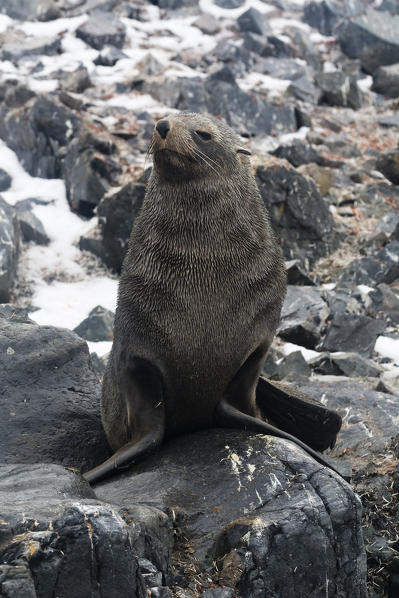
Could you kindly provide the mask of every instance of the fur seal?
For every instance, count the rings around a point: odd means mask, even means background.
[[[303,394],[259,376],[277,327],[286,290],[286,278],[284,260],[252,173],[248,152],[232,129],[216,118],[201,114],[182,113],[171,115],[157,122],[150,147],[154,162],[141,211],[134,223],[119,283],[113,346],[104,378],[101,403],[101,418],[106,435],[115,455],[85,475],[87,480],[94,481],[138,459],[170,437],[209,427],[235,427],[286,438],[295,442],[325,466],[330,464],[315,450],[324,450],[334,442],[341,425],[340,416]]]

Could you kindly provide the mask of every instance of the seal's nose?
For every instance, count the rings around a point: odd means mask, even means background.
[[[159,120],[156,125],[156,129],[160,135],[162,139],[166,139],[167,133],[169,132],[170,128],[170,124],[168,120]]]

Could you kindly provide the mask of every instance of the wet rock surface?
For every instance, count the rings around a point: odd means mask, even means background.
[[[0,197],[0,302],[6,302],[10,300],[12,290],[15,282],[16,276],[20,238],[20,231],[16,214],[14,210],[4,199]]]
[[[82,467],[88,468],[108,456],[108,448],[101,425],[99,410],[100,382],[91,367],[87,344],[72,331],[46,326],[39,326],[27,317],[26,312],[10,305],[0,305],[0,371],[3,414],[0,425],[0,445],[3,464],[26,463],[38,463],[42,462],[63,464],[80,469]]]
[[[233,584],[242,596],[278,594],[282,583],[287,597],[301,596],[325,584],[326,574],[340,591],[349,592],[354,596],[366,596],[364,581],[364,556],[361,537],[356,522],[360,515],[360,505],[349,487],[342,479],[316,464],[290,443],[274,438],[248,435],[240,431],[211,430],[178,439],[167,444],[161,453],[146,460],[136,468],[134,474],[103,482],[96,487],[96,496],[128,509],[133,498],[162,510],[174,510],[178,526],[193,548],[197,561],[208,567],[216,560],[227,567],[227,560],[236,558],[240,573]],[[317,545],[324,548],[318,551],[320,558],[316,564],[310,557]],[[342,567],[348,550],[351,554],[349,566]],[[310,544],[306,547],[300,539],[305,532]],[[333,565],[329,555],[331,550],[337,556]],[[208,454],[213,454],[213,464],[209,463]],[[193,476],[196,480],[196,488],[192,484]],[[150,485],[153,490],[150,497],[148,490]]]

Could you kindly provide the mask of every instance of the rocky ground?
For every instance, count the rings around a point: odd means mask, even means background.
[[[264,369],[268,378],[291,381],[339,411],[345,422],[332,456],[345,473],[352,472],[353,485],[363,502],[363,527],[368,560],[368,590],[370,598],[399,596],[398,428],[399,414],[399,9],[398,0],[302,3],[298,0],[199,0],[120,1],[116,0],[3,0],[0,6],[0,302],[9,304],[0,314],[2,396],[8,415],[0,422],[5,468],[17,463],[51,463],[86,469],[108,454],[98,419],[99,382],[111,343],[117,282],[132,223],[143,201],[149,165],[146,150],[155,120],[174,110],[206,111],[221,117],[237,130],[253,153],[253,170],[287,259],[289,287],[279,330]],[[218,539],[198,541],[199,507],[160,500],[136,516],[135,525],[147,531],[133,541],[132,524],[123,509],[139,509],[123,501],[115,487],[103,500],[120,503],[120,512],[102,511],[104,531],[110,517],[119,548],[125,541],[138,560],[127,575],[138,596],[149,587],[151,596],[258,596],[290,596],[276,587],[266,586],[262,557],[276,576],[288,579],[290,573],[272,568],[270,554],[241,539],[251,533],[249,522],[235,527],[230,544],[222,550]],[[39,582],[44,556],[52,545],[52,568],[63,546],[55,546],[47,534],[3,554],[0,570],[0,590],[8,596],[45,596]],[[330,587],[296,590],[293,596],[355,596],[354,590],[342,587],[338,572],[329,569]],[[88,501],[89,506],[73,511],[77,528],[93,525],[89,502],[104,497],[74,489],[67,499]],[[161,524],[176,538],[174,555],[148,549]],[[359,564],[351,579],[361,595],[361,551],[355,531],[349,544]],[[51,487],[63,482],[64,471],[45,471],[35,475]],[[358,512],[345,493],[345,517],[355,525]],[[8,513],[15,534],[34,533]],[[26,556],[30,542],[39,542],[35,566]],[[195,543],[212,546],[214,561],[192,547]],[[263,543],[274,536],[263,510]],[[56,516],[42,507],[31,515],[43,521]],[[152,472],[150,462],[133,483],[140,486]],[[245,453],[242,437],[224,440],[238,445],[235,454]],[[64,529],[61,511],[75,508],[68,503],[57,510],[59,529]],[[110,580],[93,574],[100,588],[112,587]],[[112,596],[91,589],[81,596]],[[225,515],[236,520],[243,507]],[[323,534],[329,535],[320,506]],[[173,505],[186,515],[175,519]],[[307,492],[324,494],[311,483]],[[130,596],[120,587],[114,596]],[[227,519],[222,515],[218,523],[224,530]],[[68,435],[58,423],[68,421]],[[16,484],[25,471],[15,471]],[[282,523],[286,543],[291,536]],[[52,326],[75,330],[78,336]],[[285,460],[277,446],[275,458]],[[227,576],[229,568],[242,573]],[[72,415],[79,409],[79,425]],[[82,337],[90,346],[91,361]]]

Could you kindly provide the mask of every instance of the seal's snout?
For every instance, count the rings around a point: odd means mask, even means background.
[[[170,130],[170,124],[168,120],[161,120],[157,122],[156,127],[157,132],[158,132],[162,139],[166,139],[167,134]]]

